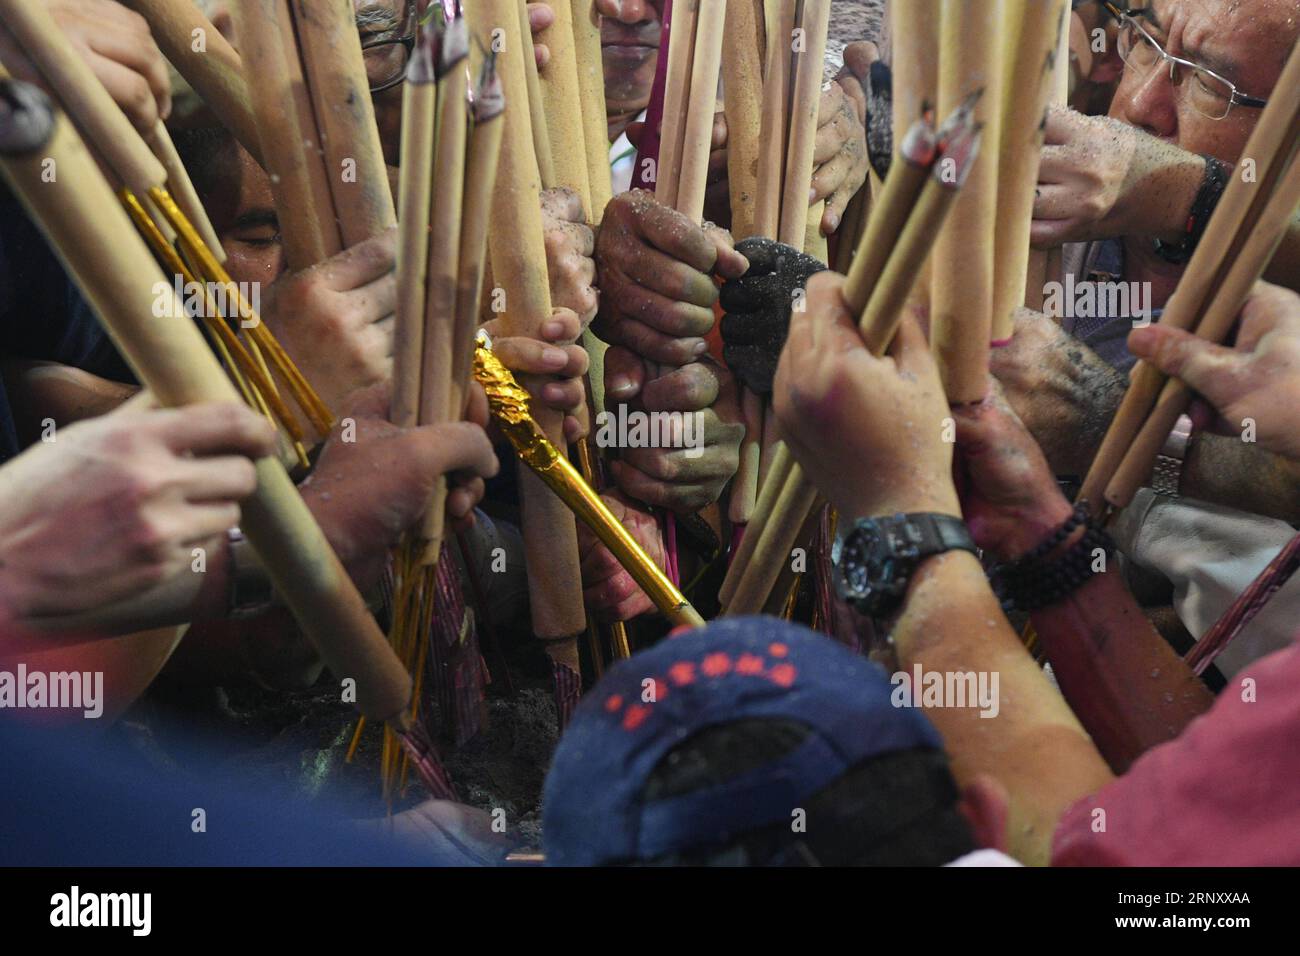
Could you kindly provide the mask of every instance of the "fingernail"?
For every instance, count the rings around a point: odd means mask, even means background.
[[[817,190],[810,188],[809,193],[809,203],[811,204],[817,202]]]
[[[632,390],[634,386],[633,380],[628,375],[621,373],[615,373],[607,384],[607,392],[615,396],[621,396],[626,394]]]
[[[551,347],[547,347],[543,349],[541,356],[542,362],[547,366],[555,368],[561,368],[567,363],[568,357],[566,352],[562,349]]]
[[[826,222],[828,226],[828,232],[832,233],[837,230],[840,224],[840,216],[834,212],[828,212],[825,217]]]
[[[563,336],[565,329],[565,325],[562,321],[556,320],[551,320],[543,324],[542,331],[543,336],[548,339],[557,339]]]
[[[694,347],[693,354],[698,357],[707,352],[709,347],[708,342],[704,340],[700,340]]]

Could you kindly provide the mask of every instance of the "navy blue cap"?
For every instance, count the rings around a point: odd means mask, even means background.
[[[881,668],[824,636],[773,617],[726,618],[666,640],[612,667],[579,705],[555,752],[543,796],[543,842],[548,865],[593,865],[651,859],[712,843],[780,821],[857,764],[878,755],[915,749],[942,749],[939,735],[921,711],[891,704],[892,685]],[[789,754],[720,786],[647,803],[642,795],[652,770],[669,751],[704,728],[757,717],[798,721],[811,729],[809,736]]]

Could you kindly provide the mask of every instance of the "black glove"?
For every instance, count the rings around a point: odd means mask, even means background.
[[[795,291],[804,288],[809,277],[828,268],[823,263],[784,244],[762,237],[754,237],[740,241],[735,248],[749,260],[750,268],[740,279],[728,280],[721,288],[720,299],[724,312],[721,328],[726,363],[743,385],[758,395],[770,395],[777,365],[788,331],[790,312]]]

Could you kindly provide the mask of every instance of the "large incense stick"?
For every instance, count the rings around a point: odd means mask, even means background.
[[[428,262],[420,394],[420,424],[442,424],[459,416],[461,409],[452,409],[452,372],[455,343],[455,308],[459,278],[459,252],[468,128],[467,100],[468,82],[466,63],[469,50],[467,26],[462,16],[449,21],[442,36],[438,79],[437,128]],[[441,550],[445,517],[446,480],[438,479],[422,528],[426,543],[423,559],[425,564],[435,563]]]
[[[679,178],[676,187],[675,208],[696,222],[703,220],[703,214],[721,63],[726,0],[699,0],[686,121],[683,127]]]
[[[612,178],[609,153],[611,144],[609,140],[599,14],[595,7],[595,0],[571,0],[578,88],[581,103],[588,182],[591,199],[590,220],[597,225],[602,220],[604,210],[612,197]]]
[[[525,76],[535,152],[539,168],[539,174],[544,189],[555,183],[556,177],[552,157],[552,148],[547,124],[544,120],[545,106],[537,63],[535,55],[524,59]],[[531,39],[531,29],[526,1],[518,4],[522,36]]]
[[[243,78],[240,56],[215,27],[191,0],[120,0],[127,6],[144,16],[161,51],[247,151],[260,163],[262,154],[247,87]]]
[[[792,85],[792,56],[791,45],[797,11],[797,0],[766,0],[767,28],[761,129],[762,135],[761,150],[756,174],[758,193],[755,211],[755,234],[777,239],[779,231],[789,127],[789,114]]]
[[[726,7],[726,32],[728,39],[722,50],[722,69],[725,113],[728,133],[727,142],[728,176],[733,237],[738,241],[756,235],[755,213],[758,185],[758,162],[761,149],[763,85],[763,62],[765,53],[766,33],[762,0],[733,0]]]
[[[539,34],[538,40],[549,48],[550,58],[540,73],[544,118],[535,118],[533,122],[544,121],[547,127],[555,178],[554,185],[566,187],[576,192],[581,201],[584,218],[590,219],[592,206],[583,120],[583,107],[579,85],[572,8],[566,0],[557,0],[550,5],[555,17],[553,23]],[[531,45],[526,38],[525,43],[531,53]]]
[[[297,272],[332,256],[343,248],[311,101],[296,51],[294,28],[287,0],[232,0],[232,12],[236,15],[244,68],[265,162],[271,183],[284,250],[290,269]]]
[[[1056,69],[1068,77],[1068,62],[1056,63],[1063,40],[1069,42],[1065,19],[1069,5],[1062,0],[1014,0],[1013,6],[1023,8],[1015,45],[1007,50],[1000,151],[997,155],[998,171],[996,243],[992,338],[995,343],[1011,338],[1014,311],[1024,304],[1030,254],[1029,239],[1043,137],[1045,111],[1056,91]],[[977,391],[974,381],[966,382],[960,401]]]
[[[466,12],[477,35],[489,36],[495,28],[504,32],[505,46],[497,61],[507,104],[517,104],[505,110],[498,178],[493,200],[492,221],[488,242],[493,277],[505,295],[506,309],[501,321],[511,333],[536,336],[540,324],[550,318],[551,306],[539,200],[540,184],[528,113],[520,106],[528,101],[522,58],[532,52],[519,33],[519,17],[510,0],[480,0]],[[584,632],[585,622],[574,517],[560,500],[530,473],[522,474],[523,527],[534,630],[543,639],[570,637]],[[540,411],[538,417],[552,442],[563,448],[562,415]],[[577,671],[576,645],[547,644],[548,652],[570,658],[563,663]],[[545,381],[525,382],[534,391]]]
[[[667,75],[664,96],[655,195],[660,202],[677,209],[677,189],[680,181],[684,132],[689,107],[691,68],[694,58],[695,29],[700,0],[675,0],[665,40],[668,44]]]
[[[790,111],[788,148],[785,168],[778,237],[780,241],[803,251],[807,234],[809,217],[809,194],[812,176],[830,8],[830,4],[804,0],[799,24],[802,46],[794,55],[794,78]]]
[[[970,172],[970,188],[963,190],[936,241],[930,286],[930,341],[950,403],[981,401],[987,390],[988,349],[993,322],[995,276],[998,266],[995,254],[995,237],[999,214],[999,141],[1003,103],[1003,27],[1016,24],[1015,18],[1005,18],[1004,0],[983,0],[977,4],[959,0],[944,0],[939,63],[939,114],[946,115],[958,107],[973,93],[981,93],[975,105],[975,117],[984,125],[993,148],[983,151]],[[1023,277],[1017,286],[1023,294]]]
[[[317,125],[343,246],[350,247],[395,225],[395,210],[354,13],[352,0],[293,0],[292,12]]]
[[[171,288],[79,138],[66,122],[46,109],[27,111],[35,122],[45,122],[50,136],[20,155],[9,154],[1,160],[8,180],[43,230],[139,378],[165,406],[238,399],[238,395],[177,298],[172,300],[168,322],[153,318],[155,288]],[[257,461],[258,489],[243,504],[241,526],[255,546],[279,592],[338,680],[354,680],[358,709],[373,719],[403,721],[411,683],[282,466],[273,457]],[[45,159],[54,158],[61,173],[54,183],[42,180]],[[16,97],[3,97],[13,110]]]

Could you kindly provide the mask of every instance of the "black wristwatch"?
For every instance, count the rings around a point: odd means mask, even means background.
[[[899,609],[914,571],[924,559],[954,550],[963,550],[976,554],[977,549],[965,524],[960,518],[945,514],[920,513],[916,514],[898,514],[891,517],[859,519],[835,544],[832,556],[838,595],[863,614],[874,619],[886,618]]]

